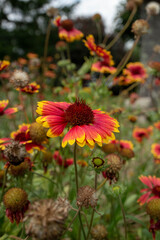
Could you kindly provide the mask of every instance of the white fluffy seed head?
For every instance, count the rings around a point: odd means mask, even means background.
[[[153,2],[149,2],[146,6],[146,10],[148,15],[152,16],[157,15],[160,13],[160,4],[158,2],[152,1]]]

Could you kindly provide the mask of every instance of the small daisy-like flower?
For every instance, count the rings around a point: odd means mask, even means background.
[[[19,110],[16,108],[9,108],[5,110],[5,109],[7,106],[9,102],[9,100],[4,100],[0,101],[0,116],[5,115],[10,115],[17,112]]]
[[[137,82],[142,82],[142,84],[147,77],[146,69],[145,69],[143,64],[139,62],[133,62],[135,63],[131,63],[127,64],[126,69],[123,70],[123,74],[126,75],[126,79],[130,80],[130,82],[128,83]]]
[[[10,65],[10,62],[5,60],[1,61],[0,59],[0,71],[1,71]]]
[[[29,84],[25,87],[23,88],[17,88],[16,90],[23,92],[24,92],[31,95],[35,93],[38,93],[40,88],[40,84],[39,86],[36,82],[33,82]]]
[[[95,44],[95,40],[93,36],[91,35],[89,35],[86,39],[85,41],[84,39],[85,46],[89,49],[91,54],[93,55],[93,53],[97,55],[100,59],[100,61],[98,61],[92,64],[91,71],[94,71],[104,73],[113,73],[117,70],[115,69],[117,68],[113,67],[114,63],[111,53],[105,49]]]
[[[72,20],[69,19],[61,21],[61,17],[59,16],[55,19],[54,24],[58,27],[59,33],[59,38],[63,40],[66,40],[68,42],[72,42],[76,40],[80,40],[83,36],[83,33],[75,28],[74,27]]]
[[[68,143],[72,146],[75,142],[82,147],[87,144],[90,148],[94,148],[96,142],[100,146],[102,146],[102,143],[108,143],[109,140],[113,140],[115,137],[113,132],[118,132],[119,122],[107,114],[99,110],[93,110],[82,100],[76,100],[75,103],[59,102],[43,101],[38,103],[37,113],[42,116],[38,117],[36,122],[42,123],[44,127],[49,128],[47,135],[49,137],[56,137],[61,135],[66,127],[68,126],[69,130],[65,136],[62,141],[62,147],[65,147]]]
[[[155,129],[156,127],[159,131],[160,129],[160,121],[159,121],[155,123],[154,122]]]
[[[147,203],[153,199],[155,199],[160,198],[160,178],[158,178],[154,176],[153,177],[151,176],[143,176],[143,175],[139,177],[140,181],[145,184],[148,188],[142,189],[141,192],[144,193],[138,200],[139,204],[142,205],[146,203]]]
[[[144,138],[149,138],[150,135],[152,130],[150,129],[152,128],[141,128],[137,127],[133,130],[133,134],[132,134],[135,139],[139,142],[142,142]]]
[[[160,161],[160,144],[156,143],[155,143],[151,145],[151,152],[153,155],[155,159],[159,159]]]

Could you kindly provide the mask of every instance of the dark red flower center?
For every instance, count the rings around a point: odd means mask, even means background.
[[[71,20],[67,19],[68,20],[64,20],[61,22],[61,26],[66,30],[69,31],[73,29],[73,22]]]
[[[135,68],[134,66],[131,70],[132,74],[135,75],[139,75],[143,74],[143,69],[141,67],[137,66]]]
[[[152,191],[153,194],[159,197],[160,197],[160,186],[155,186]]]
[[[73,126],[82,125],[88,125],[93,123],[94,119],[94,115],[92,109],[84,102],[86,101],[80,100],[76,100],[76,102],[68,107],[65,112],[65,118],[68,123]]]

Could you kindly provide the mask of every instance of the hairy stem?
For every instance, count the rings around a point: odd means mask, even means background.
[[[74,163],[75,173],[76,187],[76,193],[78,194],[79,185],[78,180],[78,173],[77,168],[76,157],[77,159],[76,152],[77,148],[77,144],[75,141],[74,150]],[[79,220],[83,234],[85,240],[86,240],[86,236],[83,226],[81,217],[81,213],[79,212],[78,214]]]
[[[87,240],[89,239],[90,234],[93,222],[94,217],[95,209],[93,209],[92,212],[90,223],[88,232],[87,236]],[[97,174],[95,171],[95,191],[97,188]]]
[[[118,195],[121,209],[123,217],[124,224],[125,232],[125,240],[127,240],[127,224],[125,214],[124,208],[122,202],[120,194]]]

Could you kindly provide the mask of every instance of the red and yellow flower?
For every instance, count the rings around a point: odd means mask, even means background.
[[[24,92],[28,94],[32,94],[31,95],[35,93],[38,93],[40,88],[40,84],[39,86],[36,82],[33,82],[29,84],[25,87],[23,88],[17,88],[18,91]]]
[[[156,127],[159,131],[160,129],[160,121],[159,121],[155,123],[154,122],[155,129]]]
[[[36,149],[40,151],[40,150],[44,150],[44,146],[41,144],[34,142],[31,138],[29,130],[30,128],[30,124],[22,124],[21,126],[20,124],[18,130],[11,133],[11,138],[1,138],[0,141],[0,149],[3,150],[5,149],[5,145],[11,144],[10,143],[12,139],[13,139],[20,142],[20,144],[25,144],[26,151],[30,153],[34,150],[32,149]]]
[[[141,192],[144,193],[138,200],[139,204],[142,205],[146,203],[147,203],[153,199],[160,198],[160,178],[158,178],[154,176],[153,177],[151,176],[143,176],[143,175],[139,177],[140,181],[145,184],[148,188],[142,189]]]
[[[154,128],[150,127],[146,128],[142,128],[136,127],[133,131],[132,136],[133,134],[133,136],[138,142],[142,142],[144,138],[149,138],[150,134],[151,136],[152,130]]]
[[[111,53],[105,49],[95,44],[95,40],[93,36],[94,35],[90,35],[88,36],[87,37],[85,41],[84,39],[85,46],[89,49],[91,54],[93,55],[93,54],[97,55],[100,59],[100,61],[98,61],[92,64],[91,71],[99,72],[104,73],[113,73],[117,70],[115,69],[117,68],[113,67],[114,63]]]
[[[43,101],[38,103],[37,113],[43,116],[37,117],[37,122],[41,123],[44,127],[49,128],[47,135],[49,137],[56,137],[61,135],[64,131],[65,127],[69,126],[69,130],[66,134],[62,141],[62,147],[65,147],[68,142],[71,146],[75,143],[82,147],[87,144],[90,148],[94,148],[96,142],[100,146],[102,146],[102,143],[108,143],[109,140],[113,140],[115,137],[113,132],[119,132],[118,129],[119,125],[118,121],[111,117],[107,114],[99,110],[93,110],[82,100],[76,100],[75,103],[59,102]]]
[[[126,75],[127,79],[130,79],[131,82],[139,82],[144,83],[145,79],[147,78],[147,74],[146,69],[145,69],[143,64],[139,62],[133,62],[135,63],[131,63],[127,64],[126,69],[123,70],[123,75]]]
[[[19,110],[16,108],[9,108],[5,110],[5,109],[7,106],[9,102],[9,100],[4,100],[0,101],[0,116],[5,115],[10,115],[17,112]]]
[[[35,149],[39,150],[39,151],[44,149],[44,146],[41,144],[37,143],[33,141],[30,135],[29,128],[30,130],[30,124],[21,124],[23,125],[19,125],[19,129],[16,131],[11,133],[11,138],[15,140],[15,141],[19,141],[21,143],[25,144],[26,151],[30,153]]]
[[[59,16],[54,20],[54,24],[58,27],[59,33],[59,38],[67,41],[68,42],[72,42],[76,40],[80,40],[83,36],[83,33],[75,28],[74,27],[72,20],[69,19],[61,21],[61,17]]]
[[[0,59],[0,71],[1,71],[10,65],[10,62],[5,60],[1,61]]]
[[[160,161],[160,144],[156,143],[153,143],[151,146],[151,152],[153,155],[155,159],[159,159]]]

